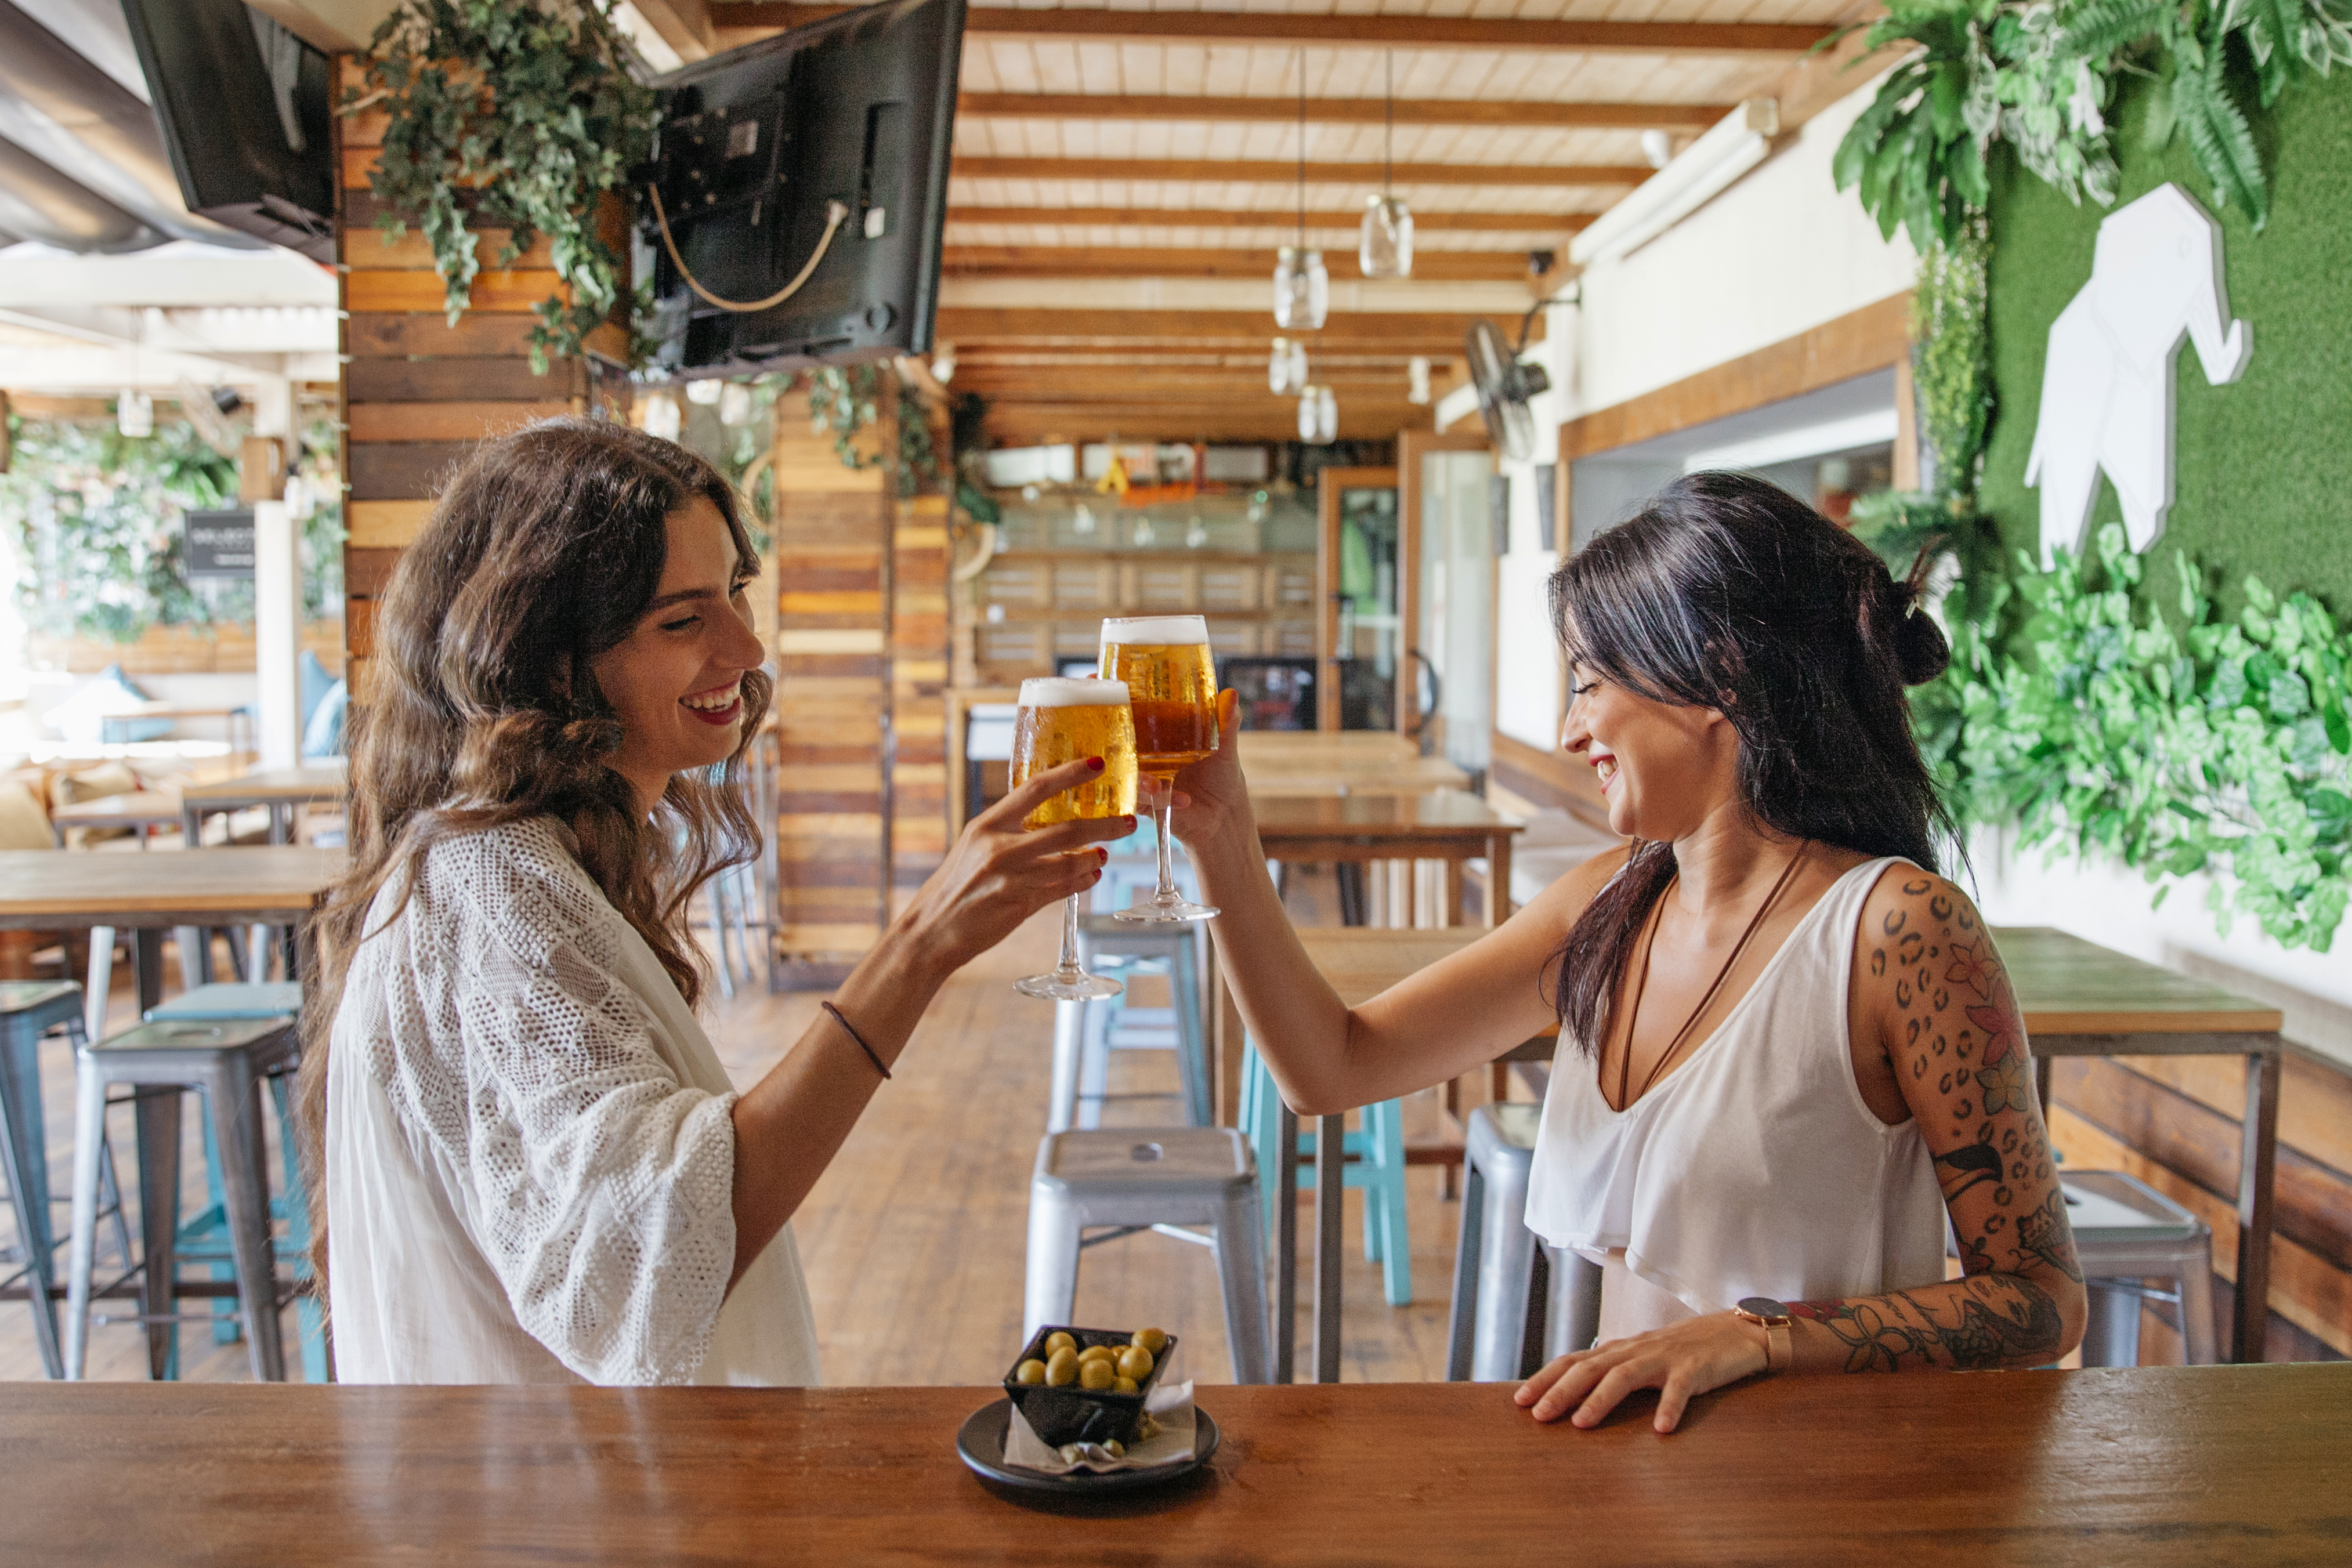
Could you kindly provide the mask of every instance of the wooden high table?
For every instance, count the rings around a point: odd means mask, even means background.
[[[0,1452],[10,1478],[9,1558],[50,1568],[113,1563],[274,1563],[1022,1564],[1507,1564],[1568,1559],[1591,1567],[1918,1562],[2152,1567],[2230,1563],[2343,1563],[2352,1552],[2344,1494],[2352,1466],[2352,1365],[1788,1377],[1701,1395],[1671,1437],[1652,1432],[1645,1396],[1592,1431],[1532,1422],[1503,1385],[1413,1384],[1202,1388],[1197,1397],[1223,1437],[1208,1467],[1163,1489],[1106,1498],[1039,1497],[982,1482],[960,1465],[952,1443],[964,1416],[999,1396],[995,1388],[777,1389],[44,1384],[0,1385]]]
[[[1464,920],[1462,862],[1482,855],[1487,862],[1483,911],[1487,926],[1499,925],[1508,915],[1512,840],[1523,825],[1501,815],[1475,796],[1452,789],[1398,795],[1262,796],[1253,784],[1252,807],[1264,851],[1270,860],[1311,862],[1435,860],[1446,862],[1446,910],[1453,920]]]
[[[141,1015],[162,1001],[162,938],[169,928],[254,923],[297,927],[304,925],[346,863],[343,851],[286,846],[131,854],[99,854],[37,851],[0,852],[0,929],[131,928]],[[142,1092],[134,1103],[141,1166],[155,1184],[159,1201],[142,1202],[142,1314],[162,1320],[173,1311],[171,1260],[176,1239],[181,1096],[175,1092]],[[160,1378],[169,1359],[173,1324],[150,1322],[151,1371]],[[183,1295],[216,1294],[208,1281],[182,1287]]]
[[[1991,933],[2016,994],[2035,1061],[2040,1102],[2049,1105],[2052,1061],[2063,1056],[2231,1054],[2248,1057],[2246,1129],[2242,1144],[2235,1314],[2230,1356],[2240,1363],[2262,1360],[2266,1324],[2282,1041],[2280,1011],[2053,928],[1997,928]],[[1317,928],[1299,932],[1312,961],[1350,1008],[1479,938],[1475,929],[1380,931]],[[1315,1356],[1319,1382],[1337,1379],[1339,1339],[1340,1155],[1325,1170],[1325,1151],[1341,1148],[1343,1117],[1323,1117],[1318,1124]],[[1283,1189],[1276,1206],[1277,1358],[1285,1367],[1297,1270],[1296,1155],[1268,1175]],[[1538,1039],[1507,1052],[1503,1061],[1548,1059],[1550,1040]],[[1297,1121],[1286,1104],[1281,1120],[1285,1152],[1296,1150]]]

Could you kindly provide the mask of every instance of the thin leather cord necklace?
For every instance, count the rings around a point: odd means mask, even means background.
[[[1645,1095],[1720,990],[1732,969],[1810,851],[1811,840],[1799,848],[1749,921],[1705,994],[1643,1080],[1640,1093]],[[1678,873],[1661,894],[1650,922],[1627,1025],[1624,1053],[1621,1062],[1616,1110],[1622,1113],[1633,1102],[1628,1093],[1634,1034],[1650,967],[1651,957],[1666,900],[1678,878]]]

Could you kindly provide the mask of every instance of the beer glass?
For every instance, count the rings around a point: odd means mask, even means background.
[[[1024,828],[1034,831],[1076,820],[1127,816],[1134,811],[1137,789],[1137,762],[1128,687],[1115,680],[1034,678],[1022,683],[1013,739],[1010,778],[1015,789],[1040,772],[1080,759],[1100,756],[1106,766],[1095,778],[1043,803],[1024,818]],[[1025,995],[1058,1000],[1079,1000],[1117,996],[1124,989],[1119,981],[1089,974],[1079,962],[1076,943],[1077,894],[1066,900],[1059,963],[1054,971],[1017,980],[1015,989]]]
[[[1172,781],[1178,771],[1217,750],[1219,729],[1214,671],[1204,619],[1198,615],[1104,620],[1100,635],[1099,673],[1104,679],[1123,682],[1130,694],[1139,771],[1154,779],[1153,805],[1158,849],[1158,886],[1150,899],[1114,915],[1120,920],[1152,923],[1204,920],[1219,910],[1186,901],[1175,887],[1172,876]]]

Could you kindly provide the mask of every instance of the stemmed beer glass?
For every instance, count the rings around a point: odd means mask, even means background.
[[[1041,804],[1024,819],[1024,828],[1034,831],[1076,820],[1128,816],[1134,811],[1137,789],[1137,759],[1128,686],[1115,680],[1034,678],[1022,683],[1013,738],[1010,777],[1014,789],[1040,772],[1082,758],[1100,757],[1106,766],[1097,777]],[[1087,972],[1078,959],[1076,937],[1079,894],[1066,901],[1059,962],[1055,971],[1016,980],[1015,990],[1029,996],[1059,1000],[1082,1000],[1119,995],[1122,983]]]
[[[1219,731],[1214,669],[1204,618],[1196,614],[1156,617],[1105,619],[1100,629],[1099,674],[1106,680],[1124,683],[1130,695],[1138,769],[1154,779],[1153,801],[1158,858],[1158,887],[1150,898],[1129,909],[1115,911],[1115,918],[1149,924],[1206,920],[1220,911],[1185,900],[1174,885],[1172,874],[1172,779],[1181,769],[1217,750]]]

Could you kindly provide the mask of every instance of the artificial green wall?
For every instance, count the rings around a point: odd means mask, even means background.
[[[2352,70],[2291,88],[2256,125],[2273,193],[2268,224],[2258,235],[2237,208],[2220,210],[2230,312],[2250,324],[2253,351],[2237,383],[2209,387],[2193,349],[2184,341],[2177,358],[2176,496],[2164,534],[2151,549],[2147,597],[2168,609],[2176,601],[2173,553],[2179,547],[2218,575],[2222,610],[2238,609],[2237,582],[2249,572],[2277,591],[2309,589],[2341,617],[2352,614]],[[2059,312],[2089,278],[2097,224],[2113,208],[2078,207],[2002,157],[1991,202],[1989,319],[1997,400],[1979,503],[1998,523],[2011,561],[2019,549],[2039,554],[2038,494],[2022,482],[2036,421],[2047,331]],[[2152,152],[2144,135],[2150,94],[2137,83],[2117,105],[2120,206],[2170,180],[2211,214],[2214,195],[2181,145]],[[2100,525],[2121,519],[2116,494],[2103,478],[2087,545]]]

